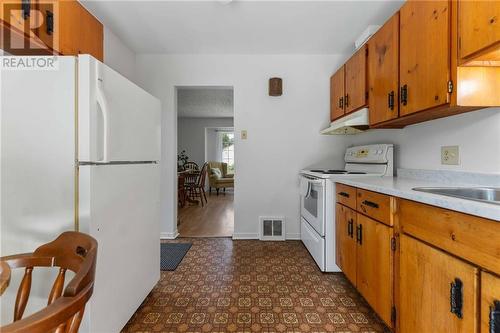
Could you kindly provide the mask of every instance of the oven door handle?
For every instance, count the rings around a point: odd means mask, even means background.
[[[322,186],[323,182],[322,180],[312,180],[308,179],[307,181],[312,184],[321,184]]]

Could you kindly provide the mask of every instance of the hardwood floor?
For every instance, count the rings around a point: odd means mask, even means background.
[[[184,207],[179,209],[178,214],[180,222],[178,229],[181,237],[231,237],[233,233],[234,227],[233,193],[220,194],[217,196],[214,192],[210,195],[207,193],[208,204],[203,207],[200,205],[194,205],[188,204]]]

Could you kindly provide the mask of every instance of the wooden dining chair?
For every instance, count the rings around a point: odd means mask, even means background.
[[[184,164],[184,168],[185,182],[187,184],[195,184],[197,180],[199,173],[200,170],[198,164],[194,162],[190,161]]]
[[[204,199],[206,204],[207,203],[208,203],[206,196],[205,190],[205,186],[206,176],[208,168],[208,163],[205,163],[202,167],[199,173],[195,182],[193,183],[186,183],[186,187],[188,192],[188,196],[193,200],[200,198],[201,204],[203,208],[204,205]]]
[[[25,272],[18,289],[14,310],[13,322],[4,326],[0,327],[0,333],[45,333],[49,332],[60,333],[77,333],[83,316],[85,307],[93,292],[97,251],[97,241],[89,235],[77,232],[64,232],[55,240],[41,246],[31,253],[13,255],[0,258],[0,262],[3,267],[6,263],[10,270],[24,268]],[[58,267],[59,271],[48,297],[48,305],[44,308],[23,319],[23,314],[29,299],[32,281],[32,271],[41,267]],[[64,289],[65,275],[67,270],[74,272],[74,276]]]

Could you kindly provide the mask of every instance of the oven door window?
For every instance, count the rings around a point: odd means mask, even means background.
[[[304,209],[315,218],[319,217],[318,216],[318,193],[317,189],[313,187],[312,189],[311,187],[310,195],[306,197],[304,197]]]

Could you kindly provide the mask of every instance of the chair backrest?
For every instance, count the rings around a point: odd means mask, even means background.
[[[0,328],[1,333],[22,332],[38,333],[47,332],[57,332],[74,333],[78,331],[83,316],[85,305],[92,295],[93,291],[97,253],[97,241],[89,235],[77,232],[65,232],[53,241],[39,247],[32,253],[13,255],[0,258],[0,262],[7,264],[10,269],[25,268],[25,273],[19,287],[14,308],[14,322]],[[35,267],[59,267],[59,272],[53,284],[52,289],[48,297],[48,306],[25,318],[22,318],[30,295],[32,276],[32,272]],[[74,271],[75,275],[64,289],[65,274],[67,270]]]
[[[199,167],[197,163],[190,161],[189,161],[185,163],[183,167],[184,167],[184,170],[189,171],[198,171],[199,169]]]
[[[227,163],[214,161],[210,161],[209,163],[208,161],[209,167],[210,169],[214,168],[218,168],[221,172],[223,178],[224,177],[227,175]]]
[[[200,172],[198,179],[197,185],[201,187],[204,187],[205,185],[206,175],[208,171],[208,162],[204,163]]]

